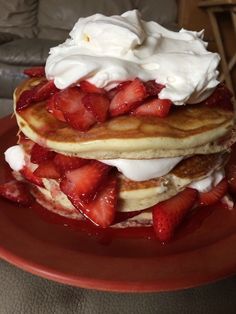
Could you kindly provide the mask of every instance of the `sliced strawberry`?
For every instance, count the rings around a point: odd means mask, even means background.
[[[94,223],[94,224],[103,228],[106,228],[112,224],[114,220],[116,210],[117,200],[117,191],[118,187],[116,178],[109,178],[105,184],[102,188],[98,193],[94,199],[87,203],[82,201],[78,196],[70,198],[72,203],[83,215]]]
[[[0,184],[0,195],[5,198],[9,200],[17,203],[23,205],[29,205],[32,203],[33,199],[33,198],[28,189],[26,184],[25,183],[14,180],[13,180],[6,183]]]
[[[226,167],[226,176],[228,181],[229,189],[231,193],[236,194],[236,164],[234,163],[228,163],[228,165]]]
[[[35,92],[34,89],[30,89],[32,90],[26,90],[21,93],[19,98],[16,104],[16,110],[19,112],[23,110],[29,106],[34,102],[33,100]]]
[[[24,168],[20,170],[20,172],[25,179],[30,182],[41,187],[45,187],[44,186],[43,182],[41,178],[36,176],[29,168],[25,166],[26,167],[22,167]]]
[[[31,155],[31,162],[37,164],[39,164],[43,162],[48,160],[52,160],[55,156],[55,152],[51,151],[46,148],[41,146],[36,143],[35,143],[33,147],[32,146]]]
[[[56,108],[62,111],[65,119],[67,123],[71,125],[72,127],[81,131],[85,131],[89,129],[92,125],[96,123],[96,120],[92,113],[87,110],[84,106],[82,102],[82,98],[84,97],[84,93],[77,87],[71,87],[64,90],[57,94],[56,103]]]
[[[153,116],[162,117],[162,118],[167,116],[170,110],[172,102],[170,100],[166,99],[158,99],[156,98],[145,102],[135,109],[132,113],[133,115],[140,116]]]
[[[111,99],[120,91],[126,87],[132,82],[130,81],[124,81],[120,83],[115,87],[111,89],[107,92],[108,98]]]
[[[82,81],[79,83],[80,85],[81,90],[85,93],[93,93],[100,94],[104,94],[107,92],[102,88],[96,87],[96,86],[92,84],[87,81]]]
[[[90,162],[88,161],[90,160],[77,157],[68,156],[61,154],[57,153],[53,161],[57,168],[61,173],[63,173],[68,170],[71,170],[76,169]]]
[[[75,170],[70,170],[65,173],[65,177],[62,180],[60,186],[62,191],[71,199],[80,198],[86,200],[92,199],[96,193],[106,177],[110,167],[98,161],[93,161]]]
[[[185,216],[188,212],[193,206],[196,200],[197,196],[197,190],[189,188],[187,188],[166,201],[161,202],[152,207],[153,219],[153,224],[155,232],[157,236],[161,241],[165,242],[171,239],[176,229],[180,224]]]
[[[43,178],[59,179],[61,175],[56,166],[52,160],[48,160],[50,161],[45,161],[41,163],[40,164],[37,169],[33,172],[34,175],[38,177]]]
[[[224,178],[214,187],[208,192],[200,192],[199,195],[199,203],[202,205],[211,205],[221,200],[223,196],[227,193],[228,187],[228,183],[226,179],[227,178]]]
[[[34,67],[26,69],[23,71],[25,75],[29,76],[30,77],[44,77],[45,75],[45,67],[41,66],[37,67]]]
[[[86,109],[92,113],[95,118],[98,122],[105,122],[107,118],[108,114],[109,106],[110,102],[108,98],[104,95],[100,94],[87,94],[82,98],[82,102]]]
[[[16,110],[19,112],[23,110],[29,106],[37,102],[43,101],[47,99],[58,91],[53,81],[42,80],[38,85],[29,90],[26,90],[21,93],[19,98],[16,104]]]
[[[158,96],[158,95],[160,92],[165,86],[166,85],[160,84],[155,82],[155,80],[150,80],[146,82],[145,81],[145,86],[147,93],[148,96]]]
[[[48,81],[45,81],[41,83],[35,87],[34,102],[36,102],[43,101],[47,99],[54,94],[59,91],[52,80]]]
[[[212,107],[218,106],[228,110],[233,110],[232,94],[230,90],[222,83],[220,83],[215,89],[214,91],[208,98],[201,102],[203,104]]]
[[[146,90],[144,84],[137,78],[125,87],[115,95],[111,101],[110,106],[110,112],[111,116],[116,116],[124,114],[129,112],[135,108],[146,96]]]
[[[63,122],[65,122],[66,121],[63,114],[61,110],[57,109],[56,108],[56,102],[57,94],[54,95],[48,99],[46,103],[46,107],[47,111],[53,115],[54,115],[54,117]]]

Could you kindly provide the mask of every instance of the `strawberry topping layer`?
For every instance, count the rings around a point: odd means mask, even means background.
[[[42,80],[39,84],[35,86],[31,89],[30,90],[26,90],[21,93],[16,105],[16,110],[19,112],[23,110],[29,106],[35,103],[47,100],[48,99],[54,94],[59,91],[58,90],[53,81],[48,81],[45,79],[46,80]]]
[[[107,92],[104,88],[99,88],[85,80],[82,81],[77,84],[62,90],[58,90],[52,81],[42,80],[30,90],[26,90],[21,93],[16,105],[16,110],[19,112],[39,101],[46,101],[46,109],[57,119],[84,133],[97,123],[102,123],[111,118],[121,115],[126,115],[131,114],[137,116],[152,116],[164,118],[171,113],[172,102],[168,99],[159,99],[159,93],[165,86],[153,80],[142,82],[138,77],[133,80],[122,82]],[[233,105],[231,99],[233,94],[223,84],[219,84],[213,93],[205,100],[200,103],[212,107],[219,106],[228,110],[233,110]],[[44,73],[44,68],[40,67],[26,69],[24,73],[31,77],[43,77]]]

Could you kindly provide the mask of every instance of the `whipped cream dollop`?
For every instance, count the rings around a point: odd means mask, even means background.
[[[144,160],[117,159],[101,160],[100,161],[111,166],[115,167],[125,176],[129,179],[135,181],[143,181],[163,176],[170,172],[184,157],[174,157],[172,158],[164,158]]]
[[[120,16],[113,16],[109,17],[99,14],[84,18],[80,18],[70,33],[70,38],[60,45],[51,49],[46,64],[46,75],[49,80],[54,80],[55,84],[59,89],[63,89],[82,80],[87,80],[98,87],[110,89],[122,81],[131,80],[137,77],[144,81],[153,80],[166,86],[159,94],[160,99],[170,99],[174,104],[179,105],[186,103],[197,103],[207,98],[219,82],[217,78],[218,74],[217,68],[220,58],[217,53],[208,52],[206,48],[207,44],[203,40],[203,32],[195,32],[182,29],[178,32],[169,31],[153,21],[149,22],[142,20],[137,10],[125,12]]]
[[[25,160],[24,156],[25,154],[22,148],[18,145],[15,145],[10,147],[4,152],[6,162],[8,163],[12,170],[16,171],[20,171],[24,166],[25,164]]]
[[[215,186],[225,177],[225,173],[224,170],[218,170],[211,173],[206,177],[200,180],[196,181],[195,181],[188,186],[192,188],[193,188],[199,191],[200,192],[207,192],[209,191]]]

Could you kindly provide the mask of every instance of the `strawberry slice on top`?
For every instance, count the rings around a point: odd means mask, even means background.
[[[215,186],[208,192],[200,192],[199,195],[199,201],[200,205],[212,205],[220,201],[227,192],[228,188],[228,183],[226,178],[224,178]]]
[[[157,83],[156,82],[155,80],[150,80],[146,82],[145,81],[145,85],[146,91],[148,96],[158,96],[158,95],[160,92],[165,86],[165,85]]]
[[[20,96],[16,104],[16,110],[19,112],[23,110],[29,106],[37,102],[43,101],[47,99],[57,92],[59,91],[55,85],[53,81],[42,80],[39,84],[33,87],[32,89],[23,91],[20,95]]]
[[[102,88],[97,87],[91,83],[87,81],[82,81],[79,83],[80,85],[81,90],[85,93],[89,93],[104,94],[107,92]]]
[[[62,112],[62,111],[56,108],[56,104],[57,94],[55,94],[47,100],[46,104],[46,108],[48,112],[52,114],[55,118],[59,120],[59,121],[66,122],[66,121]]]
[[[0,196],[1,196],[9,200],[17,203],[21,205],[29,205],[32,203],[33,199],[32,195],[30,193],[26,184],[25,183],[14,180],[13,180],[6,183],[0,184]]]
[[[110,105],[109,112],[110,110],[110,115],[114,117],[115,116],[121,115],[129,112],[135,108],[147,95],[146,94],[146,89],[143,83],[137,78],[136,78],[129,84],[120,90],[112,99]]]
[[[124,81],[122,82],[121,82],[116,86],[108,91],[107,93],[108,97],[110,100],[120,91],[126,87],[132,82],[130,81]]]
[[[109,170],[110,170],[110,166],[108,166],[98,161],[94,160],[83,166],[77,169],[71,170],[66,171],[64,177],[61,182],[60,185],[61,190],[65,193],[70,200],[73,201],[73,199],[78,198],[82,199],[87,202],[93,198],[106,178]]]
[[[35,91],[34,89],[29,89],[31,90],[26,90],[21,93],[19,99],[17,100],[16,107],[16,111],[20,112],[21,111],[28,107],[32,104],[34,103],[34,99]]]
[[[117,201],[117,191],[118,187],[117,180],[114,176],[113,178],[108,177],[107,181],[105,183],[102,188],[97,194],[94,199],[89,202],[83,202],[82,198],[75,197],[71,199],[72,204],[87,218],[91,221],[96,225],[100,227],[105,228],[109,227],[114,221],[116,209]]]
[[[99,94],[91,93],[86,95],[82,98],[82,102],[87,110],[90,111],[98,122],[105,122],[108,116],[108,113],[110,101],[105,95]]]
[[[55,86],[54,81],[50,80],[51,81],[44,81],[35,87],[34,92],[35,90],[35,93],[33,99],[34,102],[38,102],[43,101],[47,99],[53,95],[60,90]]]
[[[145,102],[136,108],[132,113],[133,115],[140,116],[155,116],[163,118],[167,116],[169,113],[172,103],[170,100],[166,99],[160,99],[156,98]]]
[[[232,98],[233,96],[230,90],[224,84],[220,83],[215,89],[211,95],[200,103],[210,107],[214,107],[217,106],[223,108],[227,110],[233,110],[233,105]]]
[[[55,105],[56,109],[61,110],[67,123],[74,128],[81,131],[85,131],[89,129],[92,125],[96,123],[96,119],[92,113],[86,109],[82,102],[82,98],[86,95],[77,87],[70,87],[66,89],[61,91],[57,95]]]
[[[191,188],[187,188],[168,200],[161,202],[152,207],[153,220],[153,224],[154,230],[156,234],[160,241],[165,242],[169,241],[173,236],[176,229],[180,224],[185,216],[188,212],[193,206],[197,198],[197,194],[198,194],[197,190]]]

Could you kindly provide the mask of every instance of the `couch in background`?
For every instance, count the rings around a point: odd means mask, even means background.
[[[84,17],[96,13],[102,13],[107,15],[120,14],[128,10],[135,9],[140,10],[144,20],[154,20],[168,28],[174,28],[176,24],[177,14],[176,0],[100,0],[96,1],[92,0],[81,1],[77,0],[11,0],[10,1],[0,0],[0,94],[0,98],[11,98],[15,87],[24,77],[22,70],[28,67],[45,64],[50,47],[56,46],[67,38],[69,32],[79,17]]]

